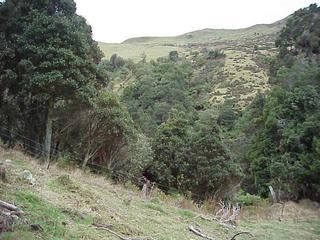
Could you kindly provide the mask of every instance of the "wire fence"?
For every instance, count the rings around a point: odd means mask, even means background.
[[[12,135],[16,136],[33,144],[28,144],[24,140],[22,144],[30,149],[34,149],[37,153],[39,151],[39,147],[36,147],[33,145],[40,146],[40,150],[43,149],[44,145],[31,139],[12,129],[10,130],[2,126],[0,126],[0,136],[13,137]],[[169,188],[168,187],[167,185],[159,184],[161,183],[152,182],[151,185],[152,186],[150,190],[149,195],[154,189],[154,187],[165,189]],[[188,199],[188,201],[192,201],[192,204],[196,204],[194,206],[198,207],[198,209],[202,205],[190,199],[190,197],[185,194],[180,193],[183,198],[184,199]],[[201,194],[192,193],[192,196],[203,200],[205,195]],[[91,165],[93,165],[102,169],[107,169],[105,170],[111,171],[105,166],[101,165],[92,163]],[[125,179],[128,177],[128,174],[120,173],[122,172],[117,172],[117,175],[119,175]],[[54,155],[63,154],[63,152],[56,149],[53,149]],[[145,180],[143,180],[143,176],[139,176],[136,180],[141,183],[143,184]],[[34,152],[24,148],[24,151],[33,155],[34,155]],[[84,160],[82,159],[75,157],[73,158],[80,161]],[[155,237],[159,234],[154,234],[153,237]],[[143,193],[143,187],[142,189],[142,195]],[[230,226],[226,227],[230,228],[231,224]]]
[[[42,151],[44,148],[44,144],[41,143],[31,139],[23,135],[16,130],[7,128],[2,126],[0,126],[0,136],[6,136],[7,138],[11,138],[15,136],[21,139],[26,140],[21,143],[15,137],[15,142],[23,145],[23,151],[29,154],[34,157],[34,156],[38,156],[39,157],[43,156]],[[91,162],[92,163],[88,163],[89,166],[95,167],[106,172],[113,172],[106,166],[102,165]],[[65,153],[57,149],[52,149],[51,152],[51,156],[63,156]],[[117,172],[113,174],[118,177],[120,176],[123,180],[127,179],[128,181],[128,173],[124,173],[117,171]],[[168,189],[168,185],[160,184],[162,183],[152,182],[153,185],[161,189]],[[137,181],[135,182],[143,183],[144,179],[143,181],[144,176],[142,175],[133,180]],[[203,199],[204,195],[200,194],[192,193],[192,196],[196,197],[200,199]],[[73,159],[79,161],[79,163],[83,162],[83,159],[73,156]],[[34,144],[30,144],[25,141],[28,141]]]
[[[5,128],[7,127],[0,126],[0,135],[2,136],[6,136],[8,139],[9,140],[13,138],[15,135],[14,141],[33,150],[32,154],[41,154],[44,148],[44,144],[41,143],[27,137],[18,132],[17,130],[11,129]],[[57,149],[53,148],[51,150],[51,154],[54,155],[60,154],[59,153],[59,151]],[[21,139],[20,141],[17,139]]]

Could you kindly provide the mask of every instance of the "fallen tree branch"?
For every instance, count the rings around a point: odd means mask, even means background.
[[[20,211],[20,209],[14,205],[11,204],[4,201],[0,200],[0,206],[7,209],[11,211]]]
[[[250,236],[251,237],[255,237],[249,232],[240,232],[236,234],[229,240],[235,240],[237,236],[241,235],[242,234],[246,234]]]
[[[124,240],[154,240],[150,237],[127,237],[120,234],[110,229],[113,226],[109,224],[91,224],[94,226],[98,229],[102,229],[107,231],[112,234],[118,237],[119,239]]]
[[[211,240],[217,240],[219,239],[210,236],[202,232],[202,230],[198,228],[192,227],[194,226],[189,226],[188,229],[192,232],[198,236]],[[246,234],[250,236],[251,237],[255,237],[249,232],[240,232],[236,234],[229,240],[236,240],[236,237],[242,234]]]
[[[8,217],[12,216],[15,217],[19,217],[25,213],[21,211],[12,211],[2,208],[0,208],[0,215],[2,215]]]
[[[116,236],[122,240],[131,240],[131,238],[128,238],[121,235],[116,232],[111,230],[111,229],[104,227],[99,227],[97,228],[103,229],[107,231]]]
[[[235,229],[236,227],[235,225],[229,224],[226,223],[221,221],[214,217],[209,217],[201,215],[200,215],[196,217],[199,217],[204,220],[210,221],[214,221],[218,223],[220,225],[229,229]]]
[[[15,220],[19,218],[22,214],[25,214],[19,208],[14,205],[1,200],[0,201],[0,233],[2,232],[11,231],[12,229],[12,225],[13,225]]]
[[[196,235],[210,240],[217,240],[216,238],[209,236],[205,234],[200,230],[202,229],[194,228],[193,226],[189,226],[188,229]]]
[[[96,226],[94,227],[99,228],[106,229],[104,228],[111,229],[113,226],[110,224],[100,224],[96,223],[98,224],[95,223],[91,225]]]

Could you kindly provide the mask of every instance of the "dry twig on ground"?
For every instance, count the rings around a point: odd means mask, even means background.
[[[108,224],[91,224],[98,229],[100,229],[105,230],[114,235],[118,237],[119,239],[124,240],[153,240],[152,238],[147,236],[141,237],[132,237],[124,236],[112,230],[111,231],[112,225]]]
[[[217,239],[208,235],[204,233],[203,233],[201,229],[193,227],[194,226],[189,226],[188,229],[192,232],[198,236],[211,240],[217,240]]]
[[[217,238],[210,236],[202,231],[201,229],[193,227],[194,226],[189,226],[188,229],[196,235],[206,239],[213,240],[218,240]],[[250,235],[248,236],[253,237],[253,235],[249,232],[238,232],[240,233],[236,233],[230,240],[236,240],[236,237],[240,235],[245,234]]]

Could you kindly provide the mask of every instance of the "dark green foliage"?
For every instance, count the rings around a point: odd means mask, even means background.
[[[217,121],[219,125],[223,126],[228,129],[232,128],[232,127],[237,119],[237,113],[235,110],[234,102],[231,100],[226,100],[223,105],[222,105],[220,110],[219,113]]]
[[[258,196],[249,194],[242,190],[240,190],[234,197],[234,201],[241,204],[242,205],[248,206],[253,205],[260,205],[260,206],[265,202],[266,202],[265,200]]]
[[[153,136],[158,126],[167,120],[170,109],[175,108],[185,112],[188,116],[192,118],[196,111],[204,110],[210,106],[207,101],[210,90],[210,81],[212,81],[213,70],[223,65],[223,61],[210,61],[202,54],[195,59],[190,60],[181,56],[179,58],[173,50],[170,57],[164,57],[157,59],[157,61],[152,60],[148,63],[144,62],[140,62],[136,64],[125,61],[124,66],[118,69],[111,69],[109,62],[105,61],[102,65],[108,69],[111,83],[115,85],[115,90],[122,89],[118,92],[121,94],[123,102],[127,105],[129,111],[137,127],[145,134],[149,136]],[[200,66],[198,65],[199,59],[205,60],[205,64]]]
[[[189,165],[188,173],[189,173],[188,179],[193,193],[205,197],[215,196],[217,198],[225,198],[229,197],[230,189],[240,181],[240,170],[238,165],[233,160],[229,151],[223,142],[221,131],[216,122],[210,114],[204,114],[196,123],[190,138],[190,147],[187,153],[187,157]]]
[[[40,154],[49,145],[49,152],[51,144],[51,131],[55,148],[54,155],[59,151],[72,156],[69,160],[81,163],[84,168],[90,160],[109,169],[114,169],[118,162],[121,151],[133,135],[132,121],[128,113],[121,105],[116,97],[106,92],[100,92],[101,88],[106,86],[106,70],[100,62],[102,55],[91,35],[91,27],[86,24],[86,20],[76,14],[76,7],[73,0],[38,1],[14,1],[8,0],[1,4],[0,12],[1,24],[1,63],[0,67],[1,97],[1,125],[5,127],[5,131],[1,131],[3,139],[10,144],[12,139],[22,141],[25,148],[36,154]],[[118,68],[123,66],[123,60],[115,54],[110,61],[110,68]],[[46,138],[45,145],[41,144]]]
[[[253,139],[247,156],[250,161],[250,170],[255,187],[259,193],[265,195],[268,191],[267,187],[271,184],[279,190],[284,197],[297,199],[303,197],[317,198],[320,185],[317,177],[319,173],[319,159],[317,153],[316,147],[319,137],[320,123],[319,113],[320,109],[319,94],[313,86],[308,85],[301,87],[297,87],[290,93],[278,88],[273,90],[268,97],[264,109],[262,120],[262,125]],[[254,124],[252,127],[257,128]]]
[[[312,4],[307,8],[301,9],[295,12],[288,20],[285,28],[281,32],[280,36],[276,42],[276,46],[280,47],[280,55],[283,57],[289,53],[293,55],[296,55],[302,52],[309,54],[311,53],[318,54],[320,45],[320,21],[319,17],[320,9],[316,4]]]
[[[156,61],[136,63],[128,65],[126,60],[124,65],[117,69],[111,67],[109,62],[102,63],[109,72],[111,82],[124,82],[129,76],[134,77],[134,82],[123,89],[122,99],[128,109],[136,125],[143,133],[152,138],[151,142],[153,158],[148,161],[139,161],[144,170],[144,175],[151,180],[159,184],[160,188],[169,192],[174,189],[181,191],[191,191],[196,199],[202,199],[216,194],[217,197],[226,197],[231,186],[239,180],[239,169],[233,160],[222,140],[221,131],[212,115],[212,110],[201,115],[210,116],[210,120],[195,121],[200,118],[198,111],[206,110],[201,99],[203,94],[208,91],[207,74],[213,67],[209,64],[195,77],[193,76],[194,70],[199,65],[193,65],[190,61],[178,56],[177,52],[171,52],[168,58],[161,58]],[[235,119],[234,112],[230,115],[228,111],[221,110],[221,125],[232,125]],[[144,147],[143,152],[148,153],[148,147]],[[134,164],[129,166],[134,169]],[[230,102],[230,110],[233,110]],[[143,146],[149,146],[147,142]]]
[[[168,59],[163,59],[156,62],[143,64],[142,63],[138,64],[134,70],[134,74],[137,80],[136,83],[131,85],[124,89],[122,98],[138,128],[140,128],[143,132],[149,136],[154,135],[156,128],[168,119],[168,114],[171,108],[174,107],[186,112],[191,112],[193,109],[193,104],[189,95],[189,86],[187,80],[187,78],[191,72],[191,66],[189,62],[176,62],[168,61]]]
[[[121,68],[113,68],[111,63],[106,61],[102,64],[109,72],[111,83],[125,83],[126,79],[133,78],[134,82],[126,86],[122,93],[122,100],[126,105],[138,129],[151,138],[153,159],[141,165],[144,169],[144,175],[151,180],[159,184],[160,188],[169,192],[174,189],[181,191],[191,191],[196,199],[202,199],[216,194],[217,197],[228,197],[230,188],[239,181],[239,170],[227,148],[223,143],[221,131],[212,115],[212,111],[201,114],[197,111],[205,111],[206,107],[203,101],[205,95],[209,90],[209,73],[221,63],[214,60],[207,60],[205,53],[198,57],[204,59],[206,64],[199,66],[198,61],[191,61],[179,56],[173,50],[167,58],[160,58],[156,61],[147,62],[143,61],[136,64],[128,64],[126,60]],[[229,129],[232,125],[236,118],[236,114],[231,103],[229,108],[221,108],[220,124]],[[200,115],[210,116],[210,120],[198,120]],[[223,55],[221,51],[216,51],[217,58]]]
[[[8,0],[3,4],[1,13],[5,16],[5,20],[2,25],[5,40],[8,47],[1,57],[4,65],[1,71],[1,78],[5,81],[10,79],[11,85],[16,85],[18,89],[24,89],[42,100],[52,99],[54,101],[61,99],[65,99],[66,95],[70,98],[74,95],[87,101],[93,93],[98,73],[94,64],[99,62],[102,55],[98,49],[96,44],[91,38],[91,29],[86,23],[84,18],[75,15],[75,5],[73,1],[54,1],[49,4],[44,1],[22,1],[18,3],[14,3]],[[13,78],[8,79],[8,75],[11,70]],[[11,5],[14,5],[13,10],[9,9]]]
[[[124,66],[125,62],[124,59],[123,59],[116,54],[113,54],[110,58],[110,64],[113,69],[119,68],[123,66]]]
[[[117,168],[124,159],[122,156],[122,152],[127,145],[129,141],[135,141],[135,131],[133,127],[133,123],[126,109],[121,104],[116,96],[108,92],[102,92],[95,101],[94,106],[86,111],[75,113],[75,116],[66,123],[70,126],[68,128],[59,138],[60,145],[64,146],[64,150],[70,152],[75,159],[81,164],[83,168],[89,163],[97,164],[111,172]]]
[[[154,154],[151,145],[151,140],[142,134],[138,134],[133,140],[131,137],[129,144],[125,147],[121,153],[121,160],[114,169],[112,175],[113,179],[124,182],[126,181],[130,181],[140,186],[141,182],[141,178],[146,168],[153,164],[153,158]]]
[[[169,52],[169,59],[172,61],[177,61],[179,57],[179,55],[177,51],[173,51]]]
[[[272,64],[273,83],[277,83],[264,99],[260,97],[261,101],[257,98],[246,111],[239,122],[242,127],[246,141],[238,139],[238,143],[242,142],[242,147],[246,149],[239,158],[246,170],[247,176],[245,182],[246,190],[252,193],[257,193],[265,197],[268,193],[268,186],[271,184],[280,198],[294,199],[309,198],[320,201],[320,165],[319,150],[320,128],[320,74],[319,53],[315,44],[311,44],[311,39],[319,35],[319,27],[314,27],[319,25],[319,9],[315,4],[310,7],[297,11],[288,21],[277,42],[280,52],[278,59]]]
[[[188,167],[188,163],[185,161],[185,157],[184,155],[188,144],[187,139],[187,123],[186,116],[183,112],[173,109],[170,113],[169,119],[159,127],[154,137],[152,147],[154,152],[154,156],[153,163],[150,167],[149,171],[153,179],[160,184],[165,190],[169,190],[170,188],[181,189],[185,188],[185,173]]]
[[[221,50],[209,50],[207,54],[207,58],[212,60],[213,59],[221,58],[225,57],[225,53]]]
[[[1,110],[9,106],[5,104],[14,104],[13,112],[7,112],[1,119],[1,124],[11,131],[19,131],[21,135],[28,137],[32,141],[24,143],[34,152],[43,151],[41,144],[35,145],[34,142],[41,143],[45,140],[46,150],[50,150],[52,126],[52,122],[59,119],[58,109],[66,108],[72,105],[76,107],[83,106],[89,106],[97,93],[97,88],[105,83],[103,73],[97,66],[102,55],[96,44],[91,37],[91,28],[86,23],[85,19],[77,15],[74,1],[70,0],[43,1],[39,0],[33,1],[14,1],[8,0],[1,4],[0,13],[1,22],[0,26],[1,34],[1,61],[0,70],[1,92]]]
[[[222,142],[220,129],[210,114],[205,114],[193,125],[188,124],[185,113],[173,109],[168,120],[159,127],[153,141],[154,158],[153,163],[147,171],[154,181],[159,183],[161,188],[167,191],[172,188],[184,191],[191,191],[196,199],[201,200],[213,195],[218,198],[223,198],[227,197],[232,186],[239,181],[240,175],[238,165],[234,163],[226,147]]]

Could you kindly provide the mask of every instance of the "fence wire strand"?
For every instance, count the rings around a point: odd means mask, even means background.
[[[7,127],[0,126],[0,135],[8,137],[8,138],[12,138],[12,135],[9,134],[12,134],[18,136],[35,144],[42,147],[45,145],[43,144],[35,141],[27,137],[22,135],[16,131],[11,129],[10,131]],[[41,156],[42,154],[42,149],[44,148],[39,148],[33,145],[28,144],[28,143],[23,142],[19,144],[21,144],[30,148],[29,150],[24,148],[23,150],[28,153],[32,155],[32,156],[37,155]],[[101,170],[105,170],[108,172],[112,171],[111,170],[105,166],[99,164],[91,163],[87,163],[91,166],[94,166],[100,168]],[[61,156],[65,155],[63,154],[65,153],[57,149],[52,149],[50,153],[56,156],[62,155]],[[168,186],[155,182],[152,183],[157,187],[162,188],[167,190]],[[114,175],[122,177],[123,179],[127,179],[128,178],[128,174],[120,173],[122,172],[118,172]],[[78,161],[82,163],[83,159],[76,157],[73,156],[73,159]],[[204,196],[200,194],[194,194],[194,193],[191,195],[201,198],[205,197]],[[144,176],[141,176],[136,179],[138,181],[136,182],[141,182],[141,178]],[[32,149],[36,151],[36,153],[31,151],[31,149]],[[4,130],[10,133],[5,133],[3,130]]]

